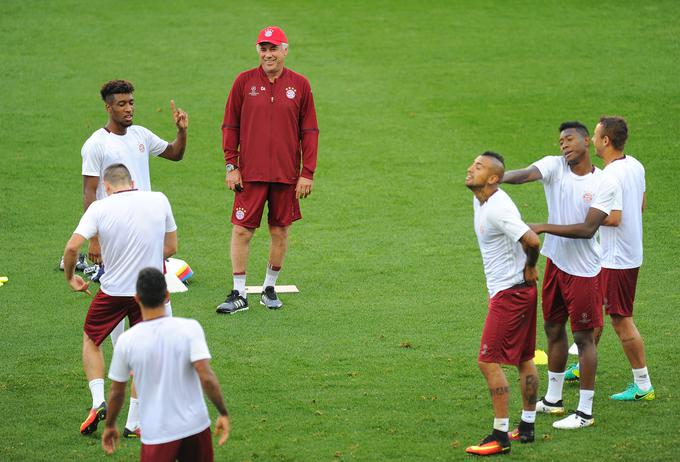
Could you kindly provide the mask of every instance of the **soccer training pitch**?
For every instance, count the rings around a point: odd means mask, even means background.
[[[169,107],[170,98],[190,114],[189,141],[183,162],[150,161],[153,188],[168,195],[178,225],[179,257],[188,261],[195,273],[188,292],[172,297],[174,315],[197,319],[204,328],[232,420],[231,440],[214,452],[217,461],[442,461],[467,459],[464,449],[489,433],[493,419],[489,394],[476,362],[487,299],[482,264],[472,224],[472,195],[463,185],[466,169],[476,155],[489,148],[504,154],[509,169],[520,168],[545,155],[558,153],[558,125],[574,118],[592,128],[601,114],[619,114],[628,119],[631,134],[625,150],[646,166],[648,209],[644,215],[645,253],[636,299],[636,322],[645,340],[650,374],[658,397],[652,402],[614,403],[607,398],[633,379],[616,335],[607,323],[600,345],[593,427],[571,432],[552,429],[553,416],[537,416],[535,444],[514,446],[506,460],[677,460],[680,435],[679,249],[678,130],[680,126],[680,5],[674,1],[395,1],[192,2],[2,1],[0,67],[0,275],[10,279],[0,290],[0,461],[101,460],[100,431],[86,438],[77,431],[91,404],[81,361],[82,329],[89,298],[69,290],[56,264],[82,213],[81,146],[92,132],[107,123],[98,88],[107,80],[121,77],[135,82],[136,121],[171,141],[176,134]],[[237,73],[258,65],[254,44],[259,29],[274,24],[284,28],[291,44],[286,66],[307,76],[312,84],[320,129],[319,159],[313,194],[302,203],[303,220],[292,227],[290,248],[278,283],[298,285],[300,294],[282,295],[284,310],[269,313],[251,296],[251,310],[231,316],[215,315],[215,307],[231,289],[229,242],[232,193],[225,188],[220,126],[227,94]],[[547,215],[541,184],[506,187],[527,222],[543,222]],[[261,284],[267,261],[267,228],[257,233],[251,247],[248,284]],[[521,405],[516,371],[507,368],[511,389],[511,425],[518,423]],[[138,460],[140,441],[125,439],[111,460]],[[576,409],[578,385],[565,385],[565,407]],[[540,396],[545,392],[546,366],[539,366]],[[537,346],[547,346],[539,313]],[[105,341],[105,359],[110,361],[111,343]]]

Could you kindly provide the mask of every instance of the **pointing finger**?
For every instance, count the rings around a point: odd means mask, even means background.
[[[171,100],[170,104],[171,108],[171,111],[174,113],[178,112],[177,111],[176,109],[174,100]]]

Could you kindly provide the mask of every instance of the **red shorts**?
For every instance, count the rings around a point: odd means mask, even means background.
[[[570,318],[572,332],[583,331],[603,326],[602,303],[602,298],[599,287],[599,276],[591,277],[582,277],[571,275],[561,270],[548,258],[546,262],[542,292],[542,303],[544,323],[563,324]]]
[[[203,431],[179,440],[158,444],[141,444],[141,462],[174,462],[177,460],[181,462],[213,462],[214,458],[210,428],[210,426]]]
[[[243,192],[236,192],[234,202],[231,220],[233,224],[252,229],[259,228],[265,203],[268,202],[268,223],[274,226],[285,227],[290,226],[293,222],[302,218],[300,210],[299,201],[296,197],[295,191],[296,185],[292,184],[259,182],[243,182]]]
[[[110,296],[99,290],[92,301],[87,313],[84,326],[84,331],[93,342],[98,346],[106,339],[113,330],[125,317],[129,318],[131,327],[142,320],[140,308],[133,296]]]
[[[605,308],[605,312],[609,315],[616,315],[626,317],[633,317],[633,307],[639,268],[625,269],[614,269],[602,268],[600,275],[600,286]]]
[[[489,300],[488,312],[481,339],[478,361],[483,362],[516,365],[533,358],[535,353],[536,332],[537,290],[535,286],[518,285],[499,292]]]

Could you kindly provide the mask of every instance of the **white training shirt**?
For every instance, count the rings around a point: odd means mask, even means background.
[[[176,231],[177,228],[168,199],[163,193],[134,190],[116,193],[92,203],[82,217],[78,226],[74,232],[88,239],[97,235],[102,249],[102,258],[106,263],[106,270],[101,279],[101,290],[109,296],[131,296],[136,294],[136,283],[139,271],[146,267],[153,267],[163,271],[163,252],[165,233]]]
[[[614,207],[614,209],[622,211],[621,222],[618,227],[602,226],[600,230],[600,240],[602,248],[602,267],[613,269],[627,269],[640,267],[643,261],[642,206],[643,197],[646,190],[645,175],[645,169],[639,161],[631,156],[627,155],[622,158],[615,160],[605,167],[604,172],[617,180],[622,190],[621,207]]]
[[[609,214],[616,200],[617,186],[608,180],[601,190],[603,179],[602,171],[595,166],[590,173],[581,176],[573,173],[563,156],[547,156],[533,164],[541,172],[549,214],[548,223],[562,225],[583,223],[590,207],[594,207]],[[575,239],[556,236],[546,233],[541,253],[552,260],[557,267],[568,274],[581,277],[593,277],[600,273],[600,246],[595,236],[590,239]]]
[[[484,204],[480,204],[477,198],[473,197],[474,217],[474,226],[482,256],[488,291],[490,297],[501,291],[520,283],[524,282],[524,269],[526,262],[526,255],[519,240],[530,229],[522,220],[519,211],[509,196],[499,188]]]
[[[115,382],[127,382],[132,370],[138,395],[141,435],[141,441],[145,444],[159,444],[177,440],[202,432],[211,425],[198,374],[192,364],[197,361],[211,358],[202,327],[196,320],[176,317],[162,317],[138,323],[120,336],[115,346],[108,377]]]
[[[149,155],[157,156],[164,152],[169,143],[163,140],[144,127],[133,125],[128,127],[125,135],[117,135],[102,127],[94,132],[84,144],[81,153],[83,159],[82,166],[82,175],[87,176],[100,177],[96,195],[97,200],[106,197],[103,181],[104,170],[110,165],[116,163],[123,163],[130,172],[136,188],[142,191],[150,191]]]

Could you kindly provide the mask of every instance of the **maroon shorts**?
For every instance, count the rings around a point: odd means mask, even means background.
[[[133,326],[142,320],[140,308],[133,296],[110,296],[99,290],[92,301],[85,319],[84,331],[95,344],[99,346],[113,330],[125,317],[129,318],[130,326]]]
[[[614,269],[602,268],[600,275],[600,286],[605,308],[605,312],[609,315],[616,315],[624,317],[633,317],[633,307],[639,268],[625,269]]]
[[[210,428],[209,426],[204,431],[179,440],[158,444],[141,444],[141,462],[174,462],[177,460],[181,462],[212,462],[214,459]]]
[[[259,182],[243,182],[243,191],[235,193],[231,222],[236,225],[251,229],[259,228],[264,208],[265,201],[268,205],[268,223],[274,226],[285,227],[290,226],[293,222],[302,218],[300,210],[299,201],[296,197],[295,191],[296,185],[292,184]]]
[[[488,312],[481,339],[478,361],[483,362],[516,365],[533,358],[535,353],[536,331],[537,291],[535,286],[518,285],[499,292],[489,300]]]
[[[563,324],[570,318],[572,332],[583,331],[603,326],[602,301],[599,285],[599,276],[589,277],[582,277],[571,275],[561,270],[548,257],[546,264],[542,292],[542,303],[544,323]]]

